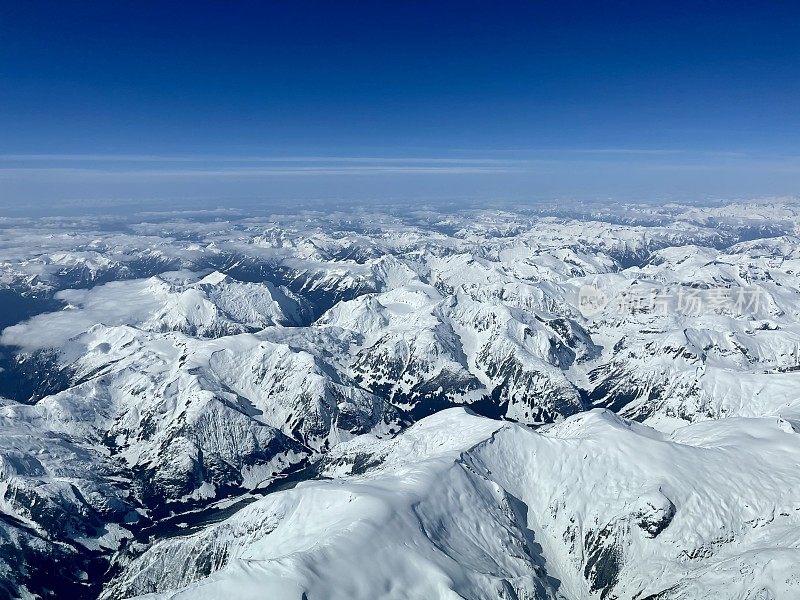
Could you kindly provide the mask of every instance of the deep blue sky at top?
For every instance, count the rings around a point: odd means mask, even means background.
[[[568,181],[583,169],[602,195],[625,191],[624,172],[632,168],[638,187],[625,193],[647,194],[650,171],[653,193],[689,193],[691,183],[670,191],[664,170],[709,168],[708,183],[734,161],[734,171],[752,173],[750,184],[763,180],[763,193],[796,193],[800,141],[800,2],[631,2],[319,1],[207,2],[89,1],[27,2],[0,0],[0,153],[8,190],[37,199],[62,180],[58,193],[79,197],[99,188],[107,195],[125,196],[110,173],[162,170],[164,165],[154,157],[179,157],[186,164],[161,175],[163,190],[192,196],[192,188],[176,184],[184,171],[205,169],[221,175],[239,195],[257,195],[271,180],[268,172],[247,173],[248,188],[219,161],[234,161],[237,169],[254,168],[244,157],[342,157],[487,161],[530,161],[538,176],[522,177],[520,164],[511,162],[508,195],[523,194],[526,185],[549,194],[574,192]],[[439,169],[452,181],[481,175],[486,194],[502,195],[501,169],[470,172],[467,163],[431,162],[427,173],[388,171],[393,180],[435,179],[437,165],[458,165],[464,172]],[[334,179],[338,172],[318,173],[313,160],[302,168]],[[299,176],[281,171],[279,189]],[[358,182],[349,181],[341,193],[358,194]],[[89,186],[93,170],[103,171],[103,181]],[[618,178],[600,176],[610,168]],[[426,191],[415,182],[408,190]],[[437,194],[448,186],[434,184]],[[159,195],[154,183],[148,194]]]

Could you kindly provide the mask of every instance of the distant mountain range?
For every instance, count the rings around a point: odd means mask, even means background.
[[[277,598],[298,599],[446,598],[679,600],[699,597],[759,600],[800,597],[800,218],[800,203],[779,201],[709,205],[628,205],[550,210],[378,210],[228,218],[172,215],[0,221],[0,427],[0,593],[13,598]]]

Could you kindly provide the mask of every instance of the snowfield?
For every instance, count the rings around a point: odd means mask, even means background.
[[[462,210],[355,209],[339,213],[165,215],[70,219],[68,233],[58,220],[0,219],[0,594],[13,598],[95,598],[478,599],[788,599],[800,597],[800,207],[793,199],[703,206],[641,205]]]
[[[459,598],[590,598],[596,595],[624,598],[695,598],[699,589],[715,598],[791,598],[800,593],[796,564],[800,556],[800,434],[791,423],[775,419],[735,419],[687,426],[671,437],[599,409],[572,417],[542,433],[473,415],[462,409],[450,409],[424,419],[393,440],[361,439],[330,453],[323,472],[333,479],[306,483],[268,496],[198,534],[159,542],[125,568],[104,597],[115,598],[185,587],[182,591],[154,594],[148,598],[220,598],[234,590],[238,598]],[[354,456],[364,468],[354,468]]]

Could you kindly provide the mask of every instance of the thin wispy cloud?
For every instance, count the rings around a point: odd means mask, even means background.
[[[695,156],[717,158],[745,158],[752,155],[745,152],[729,150],[700,150],[645,148],[588,148],[586,149],[564,150],[564,152],[571,152],[576,154],[595,155],[647,156]]]
[[[701,154],[679,150],[646,150],[618,148],[543,151],[539,157],[515,158],[453,157],[309,156],[229,156],[121,154],[117,155],[71,154],[0,154],[0,177],[7,179],[17,177],[46,176],[73,179],[201,179],[205,178],[246,179],[274,177],[407,175],[479,175],[547,172],[552,169],[568,170],[578,175],[582,170],[603,168],[689,171],[727,169],[732,163],[745,170],[756,168],[772,171],[793,172],[800,168],[797,157],[755,157],[733,152],[709,152]]]
[[[134,170],[146,165],[148,169],[162,170],[159,165],[182,164],[187,171],[203,169],[210,172],[229,171],[259,166],[263,173],[311,172],[355,172],[359,169],[381,169],[394,172],[432,172],[440,168],[447,172],[454,168],[466,173],[469,169],[500,169],[514,171],[522,168],[553,164],[564,164],[610,160],[616,162],[628,159],[659,161],[657,160],[683,157],[687,160],[744,159],[750,158],[778,160],[785,160],[792,157],[753,157],[745,152],[722,150],[702,150],[610,147],[606,148],[577,148],[531,149],[514,151],[516,155],[502,158],[481,156],[334,156],[216,155],[51,153],[32,154],[14,153],[0,154],[0,169],[80,168],[86,170]],[[81,167],[65,167],[65,165],[77,165]]]
[[[131,169],[76,168],[60,167],[22,167],[0,168],[0,175],[11,176],[20,176],[36,174],[45,175],[111,177],[131,176],[152,178],[157,177],[195,178],[210,177],[241,177],[345,175],[416,174],[472,174],[509,173],[525,169],[508,166],[485,166],[469,165],[431,166],[421,165],[411,166],[391,165],[373,166],[354,166],[328,167],[322,166],[274,167],[268,168],[250,167],[171,169],[170,168],[158,169],[149,168]]]
[[[97,162],[106,163],[110,162],[125,163],[156,162],[204,163],[341,163],[432,164],[500,164],[523,163],[523,159],[431,157],[419,156],[408,157],[356,156],[246,156],[188,155],[108,154],[0,154],[0,162],[29,162],[33,163],[50,162]]]
[[[71,177],[105,177],[192,178],[215,177],[242,178],[283,176],[413,174],[472,174],[509,173],[525,168],[528,161],[518,159],[433,157],[415,156],[407,157],[355,156],[228,156],[121,154],[115,155],[78,154],[0,154],[0,176],[28,176],[36,174]]]

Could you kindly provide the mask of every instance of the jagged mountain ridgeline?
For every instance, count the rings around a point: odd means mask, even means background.
[[[789,201],[685,205],[414,211],[359,209],[338,213],[183,215],[71,218],[67,234],[56,219],[0,218],[0,594],[10,598],[306,599],[441,598],[689,600],[700,597],[761,600],[800,596],[800,204]]]

